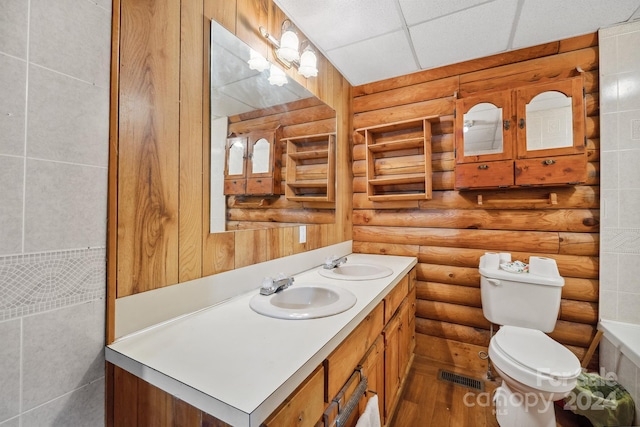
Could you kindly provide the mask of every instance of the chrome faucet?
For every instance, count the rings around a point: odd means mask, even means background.
[[[281,273],[276,279],[268,278],[263,279],[262,286],[260,290],[260,294],[268,296],[283,290],[289,287],[293,284],[294,280],[293,276],[287,276]]]
[[[326,259],[324,264],[323,267],[325,269],[333,269],[345,263],[346,263],[347,259],[346,256],[340,257],[338,257],[334,255]]]

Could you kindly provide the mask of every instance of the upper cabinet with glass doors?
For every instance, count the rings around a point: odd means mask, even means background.
[[[582,76],[569,79],[484,94],[476,95],[458,100],[456,108],[456,188],[460,190],[478,188],[506,188],[516,186],[553,185],[574,185],[586,182],[585,115]]]
[[[224,191],[224,195],[275,195],[280,193],[282,154],[279,145],[280,133],[278,129],[266,131],[256,131],[228,138],[226,148],[226,157]]]

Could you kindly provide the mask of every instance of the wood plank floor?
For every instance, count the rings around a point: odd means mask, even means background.
[[[395,413],[388,427],[425,427],[430,426],[447,427],[498,427],[491,398],[494,390],[499,385],[499,381],[485,381],[485,393],[446,382],[437,379],[438,370],[442,369],[480,379],[452,366],[438,364],[423,357],[416,355],[407,378]],[[591,426],[585,418],[579,417],[570,412],[556,408],[557,427],[576,427]]]

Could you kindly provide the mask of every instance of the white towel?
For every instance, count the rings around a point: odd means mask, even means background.
[[[378,404],[378,399],[377,395],[373,395],[368,401],[365,410],[358,420],[356,427],[381,427],[381,423],[380,418]]]

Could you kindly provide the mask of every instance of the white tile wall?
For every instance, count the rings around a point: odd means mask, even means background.
[[[109,69],[111,40],[111,0],[2,0],[0,7],[0,195],[0,427],[55,426],[99,426],[104,424],[104,343],[106,214],[109,112]]]
[[[600,67],[601,167],[601,214],[600,281],[600,318],[640,324],[640,249],[640,161],[640,135],[634,134],[635,127],[640,119],[640,48],[640,20],[601,30],[599,34]]]
[[[601,167],[601,191],[600,296],[600,318],[640,325],[640,221],[640,136],[633,132],[640,117],[640,29],[640,20],[602,30],[599,34],[600,67]],[[636,424],[638,423],[640,411],[640,368],[618,351],[606,337],[600,344],[600,363],[606,372],[614,372],[619,380],[636,401]]]

